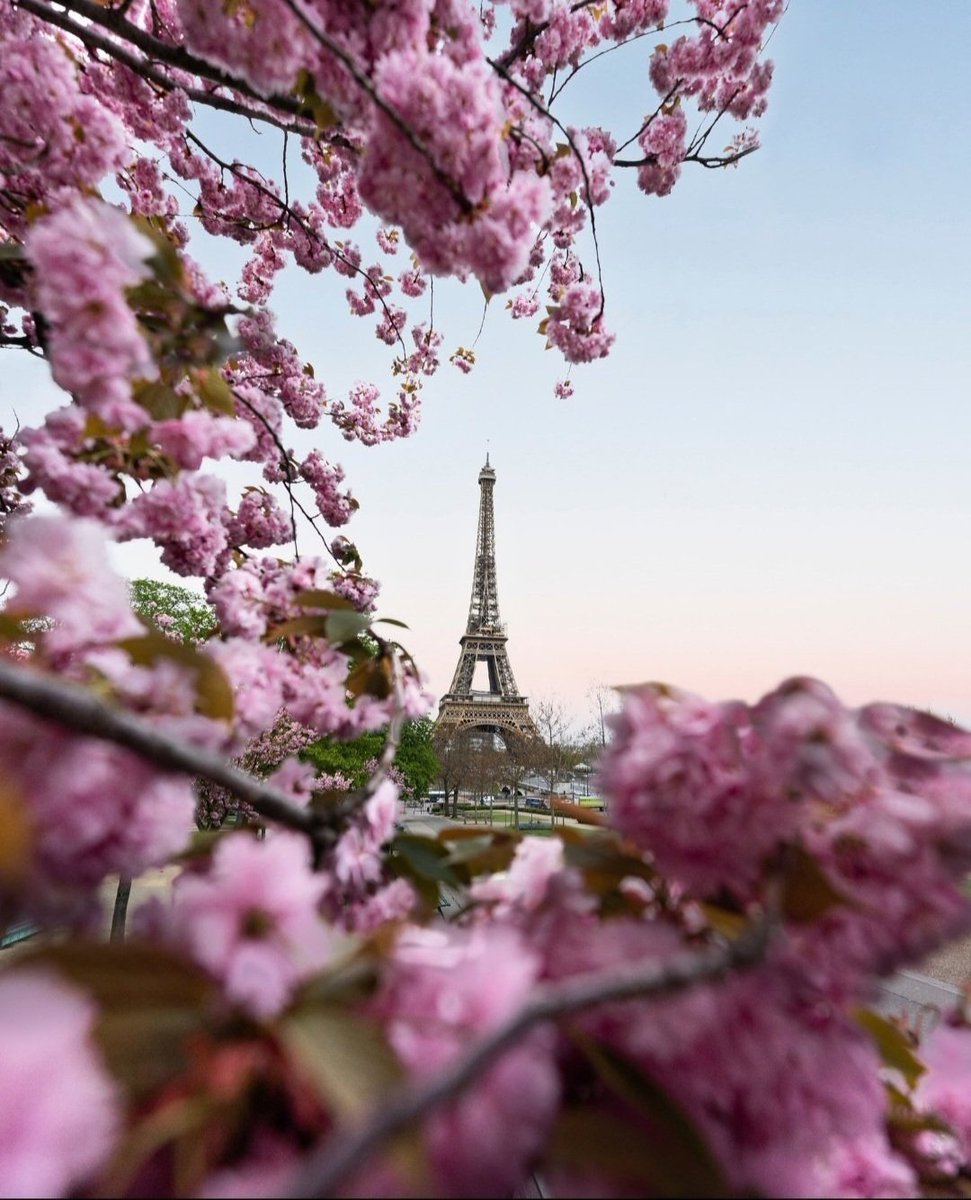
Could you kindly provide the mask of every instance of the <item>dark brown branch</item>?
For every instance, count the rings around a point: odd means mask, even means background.
[[[250,84],[177,46],[156,37],[109,9],[104,8],[91,0],[61,0],[61,7],[110,32],[137,48],[150,58],[237,92],[270,108],[291,116],[307,117],[306,106],[294,96],[275,94],[268,97],[261,96]],[[58,14],[43,0],[16,0],[21,7],[42,19],[66,27],[55,19]],[[69,31],[78,36],[85,30],[71,21]]]
[[[537,987],[531,1000],[517,1013],[430,1080],[405,1087],[359,1124],[335,1131],[324,1145],[304,1159],[300,1172],[285,1194],[292,1198],[329,1196],[388,1138],[468,1087],[495,1059],[537,1025],[605,1002],[670,995],[696,984],[716,980],[730,971],[756,965],[765,955],[776,922],[770,908],[736,940],[728,945],[685,952],[664,963],[654,963],[584,976],[562,983]]]
[[[290,456],[272,425],[262,413],[233,387],[233,395],[236,402],[245,408],[259,421],[276,446],[287,477],[284,486],[288,496],[291,512],[291,528],[295,559],[299,561],[299,555],[295,511],[298,504],[293,489],[295,483]],[[300,507],[302,514],[309,519],[312,526],[320,534],[313,520],[307,513],[301,504]],[[325,538],[323,543],[327,545]]]
[[[0,335],[0,349],[17,348],[26,350],[29,353],[37,357],[43,357],[42,353],[35,343],[30,338],[25,335]]]
[[[643,134],[662,111],[664,107],[670,103],[684,81],[680,77],[657,106],[653,113],[645,120],[639,130],[618,147],[615,153],[619,153]],[[617,165],[616,158],[613,165]]]
[[[260,108],[252,108],[231,97],[217,95],[204,89],[187,86],[173,79],[146,59],[138,58],[116,42],[96,32],[93,28],[79,24],[40,0],[16,0],[19,6],[44,21],[77,38],[90,50],[103,53],[142,78],[167,92],[181,90],[193,102],[271,125],[304,136],[315,137],[318,132],[315,126],[309,123],[285,121],[271,111]],[[236,83],[230,83],[220,79],[212,79],[211,73],[205,77],[217,85],[240,90]],[[293,113],[304,111],[298,101],[294,104]],[[251,98],[264,103],[256,93],[251,93]],[[165,42],[158,42],[158,46],[166,46]]]
[[[219,755],[207,749],[186,743],[150,726],[134,715],[106,704],[82,686],[15,665],[0,657],[0,698],[10,701],[40,717],[54,721],[76,732],[116,743],[129,749],[162,769],[206,778],[221,786],[262,815],[284,826],[309,835],[313,841],[320,837],[319,820],[312,812],[298,808],[290,797],[230,765]]]
[[[686,156],[682,162],[694,162],[709,169],[730,166],[756,151],[759,147],[753,145],[726,156],[707,157],[696,154]],[[614,160],[614,166],[624,168],[638,168],[642,166],[655,164],[657,160],[653,155],[637,160]]]

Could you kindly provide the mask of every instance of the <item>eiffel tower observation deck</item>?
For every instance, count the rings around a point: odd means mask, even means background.
[[[510,739],[539,736],[529,713],[527,699],[519,693],[508,657],[505,627],[500,620],[496,576],[493,493],[497,476],[488,456],[479,474],[480,499],[473,584],[466,631],[460,640],[461,651],[450,689],[441,699],[436,725],[439,730],[474,731],[498,735],[507,746]],[[488,690],[475,688],[476,664],[484,661]]]

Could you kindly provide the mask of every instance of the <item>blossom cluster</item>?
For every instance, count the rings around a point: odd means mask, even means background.
[[[666,1155],[690,1153],[698,1181],[739,1194],[906,1196],[933,1179],[938,1187],[965,1171],[971,1136],[965,1095],[971,1034],[958,1013],[929,1037],[916,1074],[893,1085],[913,1137],[894,1125],[881,1046],[858,1015],[877,975],[921,955],[956,929],[971,929],[971,912],[941,902],[966,874],[968,754],[970,734],[914,711],[878,705],[849,711],[818,681],[799,679],[784,684],[755,705],[712,704],[671,689],[642,689],[628,696],[600,781],[617,825],[632,841],[522,838],[504,870],[480,872],[470,890],[471,907],[450,925],[416,922],[416,897],[402,879],[380,885],[351,922],[341,919],[333,899],[381,877],[377,844],[391,835],[396,789],[386,783],[369,800],[367,823],[316,873],[303,838],[271,831],[263,842],[235,832],[219,843],[209,861],[187,865],[167,900],[152,900],[135,915],[138,936],[193,965],[233,1008],[292,1037],[314,1011],[307,986],[348,960],[348,934],[386,930],[371,991],[350,993],[348,1019],[382,1039],[387,1069],[421,1083],[457,1062],[469,1040],[488,1036],[530,1003],[536,990],[590,980],[640,964],[663,967],[693,946],[725,937],[713,913],[758,912],[781,887],[780,927],[765,959],[754,968],[667,997],[594,1003],[562,1024],[544,1022],[497,1059],[458,1102],[430,1113],[420,1129],[425,1178],[448,1195],[509,1194],[539,1162],[553,1194],[631,1194],[664,1177]],[[58,1189],[95,1177],[123,1118],[115,1081],[93,1055],[91,1040],[76,1035],[60,1069],[83,1075],[80,1098],[98,1092],[102,1108],[71,1109],[59,1120],[102,1122],[86,1156],[67,1148],[46,1167]],[[213,1164],[231,1194],[272,1194],[299,1160],[294,1130],[306,1119],[325,1137],[334,1096],[324,1089],[322,1112],[298,1119],[273,1142],[275,1170],[261,1177],[262,1142]],[[578,1159],[550,1135],[560,1121],[593,1120],[592,1113],[642,1148],[636,1157]],[[12,971],[0,985],[38,988],[38,1004],[73,1004],[80,1032],[87,1000],[30,969]],[[364,1193],[414,1194],[419,1186],[394,1156],[374,1160],[360,1183]],[[663,840],[672,788],[678,789],[688,825]],[[658,1128],[659,1108],[644,1108],[639,1091],[664,1098],[679,1124]],[[889,782],[901,789],[871,825],[870,798]],[[854,863],[870,867],[849,874],[838,854],[851,818]],[[745,854],[731,910],[724,907],[735,876],[714,862]],[[724,823],[730,807],[759,839],[751,848]],[[712,847],[700,866],[687,852],[689,836]],[[917,1060],[898,1034],[893,1068]],[[0,1105],[0,1147],[9,1115]],[[652,796],[664,818],[653,824]]]
[[[716,122],[760,117],[773,72],[761,52],[783,0],[609,0],[594,6],[561,0],[407,0],[395,5],[348,5],[339,0],[138,0],[114,7],[0,3],[0,343],[44,357],[62,399],[38,426],[0,437],[0,652],[4,673],[88,702],[103,720],[0,701],[0,923],[41,929],[39,940],[0,964],[0,1192],[29,1195],[266,1195],[313,1191],[305,1176],[370,1128],[375,1142],[330,1189],[350,1195],[512,1195],[537,1170],[554,1194],[962,1195],[971,1176],[971,1023],[959,1008],[921,1043],[871,1010],[877,980],[971,929],[971,732],[897,705],[848,708],[819,680],[793,678],[755,703],[715,703],[660,685],[629,690],[598,769],[611,827],[538,839],[465,826],[426,837],[399,828],[400,779],[381,762],[361,790],[300,760],[298,751],[321,734],[347,738],[426,711],[428,700],[411,660],[370,628],[378,589],[344,529],[358,507],[333,449],[350,440],[372,447],[415,431],[422,383],[445,358],[467,374],[476,352],[447,346],[434,320],[432,277],[471,279],[538,330],[569,363],[589,363],[611,351],[593,221],[627,168],[645,193],[667,196],[688,164],[727,165],[756,147],[755,131],[735,132],[721,158],[705,148]],[[322,279],[391,353],[392,399],[364,379],[338,397],[276,327],[269,303],[289,264]],[[219,625],[194,645],[136,618],[125,581],[110,567],[107,544],[145,538],[172,572],[201,581]],[[578,71],[609,49],[650,37],[649,86],[624,131],[560,120],[557,101]],[[209,142],[198,116],[208,106],[281,139],[246,163]],[[104,943],[107,891],[165,866],[165,885],[132,912],[125,942]],[[211,280],[189,252],[194,226],[242,248],[239,279]],[[263,780],[262,800],[210,764],[214,755]],[[158,745],[175,740],[202,774],[163,768]],[[323,539],[323,557],[297,553],[298,513]],[[229,459],[257,476],[234,495],[219,468]],[[747,934],[768,929],[765,950],[733,971]],[[415,1120],[391,1142],[378,1136],[410,1102]],[[439,914],[443,885],[461,899],[448,923]],[[29,493],[40,492],[61,511],[30,514]],[[312,450],[294,448],[295,431],[316,431]],[[106,726],[122,712],[128,741]]]

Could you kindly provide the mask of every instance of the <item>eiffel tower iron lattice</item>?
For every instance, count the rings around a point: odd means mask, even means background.
[[[479,476],[480,498],[472,591],[466,633],[460,638],[461,652],[450,689],[441,699],[436,726],[439,730],[474,731],[498,735],[507,746],[510,738],[537,738],[538,733],[529,713],[527,699],[519,693],[508,657],[505,627],[500,620],[496,576],[493,492],[497,476],[488,456]],[[477,662],[485,662],[489,691],[473,689]]]

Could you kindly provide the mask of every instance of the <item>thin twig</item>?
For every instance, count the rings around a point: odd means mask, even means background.
[[[774,910],[770,907],[737,939],[728,945],[681,953],[667,962],[632,966],[605,973],[596,973],[535,989],[529,1002],[502,1025],[476,1042],[471,1049],[431,1079],[403,1088],[361,1123],[335,1131],[324,1145],[309,1154],[285,1195],[291,1199],[329,1196],[389,1137],[463,1091],[507,1049],[537,1025],[605,1002],[670,995],[696,984],[720,978],[732,970],[753,966],[764,958],[775,924]]]
[[[439,183],[449,192],[463,214],[471,212],[473,206],[458,183],[449,176],[437,163],[428,148],[404,119],[380,94],[349,53],[314,23],[294,0],[282,0],[316,41],[343,65],[359,88],[366,94],[374,105],[388,118],[417,153],[425,159]]]
[[[723,156],[705,157],[696,154],[684,157],[683,162],[694,162],[709,169],[730,166],[759,149],[759,146],[751,145],[731,154]],[[626,160],[618,159],[614,160],[614,166],[621,168],[635,168],[656,163],[657,159],[653,154],[638,160]]]
[[[322,247],[335,258],[342,262],[356,275],[361,276],[374,293],[374,297],[390,323],[393,315],[389,306],[368,271],[356,264],[343,252],[312,228],[294,209],[263,181],[245,173],[238,163],[232,163],[222,158],[205,144],[190,128],[186,127],[183,134],[187,141],[191,140],[215,165],[256,190],[280,208],[280,216],[271,226],[262,228],[284,228],[291,234],[291,224],[296,224],[308,241]],[[407,347],[400,331],[396,329],[396,338],[403,355],[407,357]]]
[[[585,188],[585,202],[589,214],[591,237],[594,249],[600,300],[600,305],[595,322],[602,317],[605,307],[605,294],[598,236],[596,230],[595,207],[592,196],[592,189],[586,164],[576,145],[574,138],[567,128],[522,84],[517,81],[498,61],[487,59],[488,63],[509,85],[515,89],[543,116],[550,121],[564,136],[579,165]]]

